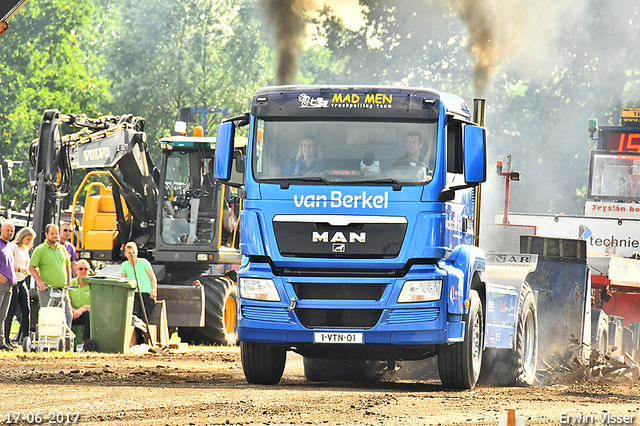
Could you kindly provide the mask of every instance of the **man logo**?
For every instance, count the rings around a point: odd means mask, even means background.
[[[334,243],[332,246],[332,252],[337,253],[344,253],[346,250],[346,244],[342,243]]]
[[[320,232],[314,231],[312,234],[312,242],[315,243],[321,242],[342,243],[354,243],[356,242],[364,244],[366,243],[366,232],[350,232],[346,235],[342,232],[339,231],[334,233],[330,238],[329,236],[329,232]]]

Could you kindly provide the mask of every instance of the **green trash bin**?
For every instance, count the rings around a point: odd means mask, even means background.
[[[137,284],[126,279],[113,277],[93,277],[83,279],[90,287],[90,338],[97,344],[97,348],[91,348],[101,352],[118,353],[128,352],[130,340],[134,293]]]

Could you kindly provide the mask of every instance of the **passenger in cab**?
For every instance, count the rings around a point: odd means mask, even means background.
[[[320,160],[322,157],[317,140],[312,136],[305,136],[300,143],[297,155],[290,162],[285,169],[285,176],[303,176],[315,171],[320,171]]]

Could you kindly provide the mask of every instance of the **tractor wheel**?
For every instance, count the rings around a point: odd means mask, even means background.
[[[326,382],[341,381],[364,382],[372,381],[380,377],[377,367],[382,362],[373,361],[355,360],[318,359],[303,357],[304,374],[306,379],[312,382]]]
[[[263,384],[267,385],[280,383],[284,370],[286,361],[286,349],[275,346],[270,346],[265,344],[252,342],[240,342],[242,366],[247,382],[255,384]]]
[[[520,299],[520,305],[516,336],[516,346],[513,352],[513,362],[515,375],[514,384],[518,386],[532,386],[535,381],[537,367],[538,347],[538,328],[537,309],[534,296],[532,291],[528,284],[524,283]]]
[[[471,289],[469,297],[470,303],[468,313],[463,316],[465,327],[464,341],[447,345],[447,343],[438,347],[438,368],[443,387],[454,389],[472,389],[477,382],[482,364],[484,332],[483,310],[482,303],[477,291]]]
[[[237,288],[234,282],[226,277],[201,277],[200,282],[204,286],[205,296],[205,327],[179,327],[178,333],[182,341],[198,344],[215,344],[231,346],[237,345],[238,341],[237,326]]]

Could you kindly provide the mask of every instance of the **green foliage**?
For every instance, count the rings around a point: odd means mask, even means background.
[[[98,37],[99,26],[95,24],[99,18],[93,2],[89,0],[77,1],[44,0],[28,3],[11,22],[11,29],[3,34],[0,46],[0,57],[4,58],[0,65],[0,157],[25,163],[14,168],[13,175],[6,180],[4,199],[28,200],[28,147],[31,141],[37,137],[41,117],[45,109],[57,109],[66,113],[77,112],[96,114],[98,101],[109,97],[107,80],[97,77],[102,59],[91,49]]]
[[[270,81],[269,49],[259,37],[260,27],[254,16],[254,4],[248,0],[227,1],[219,0],[150,0],[142,3],[136,0],[122,0],[118,12],[122,25],[104,53],[108,60],[106,71],[112,85],[113,102],[108,107],[115,113],[129,112],[147,118],[147,135],[151,141],[170,134],[179,107],[217,107],[229,109],[231,114],[242,114],[248,107],[248,102],[254,90]],[[216,117],[207,124],[207,135],[215,135],[217,124],[222,117]]]

